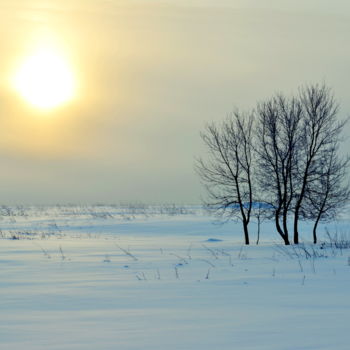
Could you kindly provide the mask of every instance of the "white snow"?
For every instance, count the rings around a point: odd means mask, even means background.
[[[132,350],[213,350],[252,349],[267,350],[307,350],[311,349],[346,350],[350,349],[349,314],[350,267],[348,261],[350,251],[305,244],[305,248],[321,257],[306,259],[301,250],[297,250],[299,257],[294,256],[294,247],[284,248],[270,223],[264,224],[260,245],[242,246],[243,235],[239,224],[232,222],[225,225],[212,224],[213,219],[197,207],[144,207],[140,206],[65,206],[13,208],[3,207],[1,211],[0,270],[0,349],[9,350],[69,350],[82,349],[107,350],[111,349]],[[304,240],[311,239],[310,226],[302,224]],[[348,220],[337,223],[338,230],[346,230]],[[252,241],[254,241],[256,227],[252,225]],[[337,229],[333,224],[330,231]]]

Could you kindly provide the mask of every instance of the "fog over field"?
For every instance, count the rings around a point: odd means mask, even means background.
[[[348,92],[347,72],[350,53],[348,42],[350,6],[346,1],[212,1],[129,1],[65,0],[45,2],[36,1],[2,0],[0,4],[1,58],[0,68],[1,134],[1,200],[7,203],[118,202],[124,200],[159,202],[199,203],[203,191],[193,170],[193,158],[205,152],[199,134],[206,122],[221,119],[236,106],[241,109],[250,108],[279,90],[288,94],[296,91],[301,84],[325,81],[332,88],[341,105],[341,115],[347,115],[350,108]],[[8,84],[19,63],[39,45],[52,45],[67,57],[77,81],[76,97],[67,105],[42,113],[22,101]]]

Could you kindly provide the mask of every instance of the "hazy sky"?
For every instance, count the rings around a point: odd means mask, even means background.
[[[341,105],[341,112],[346,115],[350,110],[349,68],[350,62],[350,5],[349,1],[229,0],[139,0],[36,0],[0,0],[0,203],[110,202],[131,201],[192,203],[200,201],[201,187],[193,169],[194,157],[204,153],[199,133],[207,121],[220,120],[235,107],[248,108],[277,91],[294,92],[301,84],[324,81],[332,87]],[[46,112],[39,111],[23,101],[9,83],[20,62],[43,42],[51,44],[59,49],[68,59],[77,82],[77,97],[65,105]]]

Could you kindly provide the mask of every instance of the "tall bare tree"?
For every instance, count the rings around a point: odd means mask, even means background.
[[[201,136],[208,149],[209,155],[207,160],[199,159],[197,162],[196,169],[201,178],[203,183],[207,189],[208,197],[205,202],[207,206],[213,210],[222,217],[236,218],[242,221],[245,243],[249,245],[249,232],[248,227],[251,217],[253,201],[253,156],[252,145],[254,117],[253,113],[245,114],[236,111],[229,116],[226,120],[219,125],[213,123],[207,126]]]
[[[259,104],[257,109],[258,119],[256,152],[258,160],[258,172],[260,191],[263,195],[261,200],[271,206],[277,231],[284,241],[286,245],[290,245],[288,226],[288,216],[293,204],[296,173],[298,169],[297,164],[299,154],[300,136],[298,131],[300,127],[302,116],[302,107],[300,102],[295,98],[288,99],[281,95],[278,95],[273,98],[265,102]]]
[[[317,244],[317,230],[319,222],[328,222],[334,220],[349,201],[350,195],[349,184],[346,179],[349,167],[350,161],[349,157],[340,158],[338,154],[338,142],[334,141],[317,158],[315,162],[313,180],[308,183],[306,187],[306,193],[304,203],[302,204],[301,211],[303,217],[314,221],[313,230],[313,242]]]
[[[337,114],[338,112],[338,106],[329,88],[324,85],[316,85],[305,86],[300,91],[299,98],[302,105],[302,115],[300,151],[297,164],[298,165],[297,178],[295,189],[294,224],[294,243],[299,244],[299,233],[298,224],[300,220],[300,211],[306,196],[307,187],[315,181],[320,175],[318,167],[320,158],[324,158],[325,165],[331,166],[334,159],[334,152],[328,152],[339,141],[342,130],[347,120],[338,120]],[[322,176],[327,177],[327,172]]]

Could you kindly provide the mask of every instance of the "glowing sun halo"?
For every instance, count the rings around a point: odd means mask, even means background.
[[[74,97],[75,89],[75,84],[72,71],[65,59],[55,52],[50,50],[40,50],[26,58],[15,74],[13,81],[15,90],[28,102],[35,107],[41,109],[51,109],[57,107],[66,103]]]

